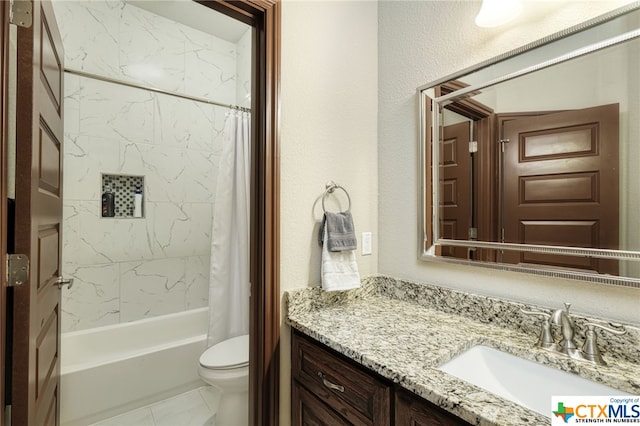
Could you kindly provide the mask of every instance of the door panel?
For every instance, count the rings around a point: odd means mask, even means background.
[[[522,190],[520,203],[525,204],[535,204],[561,202],[572,202],[576,203],[593,202],[597,202],[598,190],[598,173],[592,172],[585,173],[562,173],[542,176],[521,177],[521,188]]]
[[[470,121],[444,126],[442,153],[442,179],[441,184],[442,202],[441,237],[449,239],[468,239],[471,225],[471,157],[469,152],[470,130]],[[445,256],[450,256],[462,258],[467,258],[467,248],[461,247],[443,247],[441,254]]]
[[[522,140],[518,142],[522,143],[521,158],[523,162],[530,161],[538,161],[544,159],[573,158],[580,156],[597,154],[597,126],[593,123],[577,126],[568,126],[561,128],[534,130],[522,135]]]
[[[594,221],[570,221],[558,220],[556,221],[523,221],[521,225],[523,229],[523,242],[527,244],[558,245],[566,245],[567,240],[582,247],[592,247],[596,243],[599,232],[598,222]],[[536,253],[522,253],[522,262],[557,266],[569,268],[595,269],[597,265],[592,258],[580,256],[548,255]]]
[[[61,197],[63,120],[62,114],[63,84],[62,44],[50,1],[33,1],[33,25],[29,28],[18,28],[17,144],[16,161],[17,166],[16,197],[16,252],[29,254],[31,265],[30,280],[14,290],[13,360],[12,383],[12,423],[22,425],[55,425],[59,423],[60,291],[57,285],[60,267],[62,201]]]
[[[61,160],[60,145],[56,137],[52,135],[48,129],[43,129],[39,132],[40,148],[41,155],[40,158],[40,165],[39,186],[58,196],[60,195],[61,186],[60,175],[60,168]]]
[[[505,147],[504,167],[505,185],[504,203],[505,207],[504,242],[617,249],[619,236],[618,219],[619,186],[618,167],[618,104],[590,108],[532,116],[505,121],[503,127],[503,137],[511,140]],[[618,275],[617,261],[575,256],[564,256],[529,253],[506,252],[504,261],[508,263],[531,263],[566,267]]]

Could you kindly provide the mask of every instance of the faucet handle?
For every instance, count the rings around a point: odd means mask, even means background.
[[[520,309],[521,312],[528,315],[540,316],[544,318],[542,324],[540,333],[537,343],[536,341],[537,346],[542,348],[554,350],[558,350],[559,348],[558,344],[555,341],[551,327],[550,321],[551,315],[550,313],[539,311],[529,311],[522,309]]]
[[[530,315],[546,317],[547,319],[551,317],[551,314],[543,311],[529,311],[521,308],[520,311],[525,314]]]
[[[585,341],[582,349],[582,353],[584,358],[599,365],[607,365],[601,355],[597,342],[597,335],[595,332],[595,327],[600,328],[616,335],[624,335],[627,331],[622,324],[608,323],[612,328],[594,323],[586,323],[587,329],[585,333]]]
[[[588,330],[593,330],[595,326],[596,327],[602,329],[611,333],[615,335],[622,335],[626,333],[627,331],[625,327],[621,324],[617,323],[609,323],[609,327],[604,326],[600,324],[594,323],[586,323],[585,325],[587,326]]]

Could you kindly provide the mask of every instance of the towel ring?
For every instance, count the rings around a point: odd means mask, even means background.
[[[328,195],[332,193],[337,189],[341,189],[346,195],[348,200],[348,207],[347,211],[350,211],[351,207],[351,200],[349,195],[346,189],[332,181],[330,181],[326,184],[326,188],[322,198],[322,202],[323,212],[325,212],[326,214],[325,200]]]

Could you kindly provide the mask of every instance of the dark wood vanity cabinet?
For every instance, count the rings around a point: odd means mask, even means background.
[[[398,390],[395,395],[395,426],[459,426],[470,425],[467,422],[407,391],[402,390]]]
[[[292,395],[292,405],[294,412],[292,423],[294,425],[319,426],[331,425],[342,426],[352,425],[335,412],[326,404],[297,382],[294,381]]]
[[[388,425],[405,426],[441,426],[468,425],[464,421],[409,392],[395,386],[390,382],[342,355],[301,333],[294,330],[292,344],[292,426],[339,426],[343,425],[368,426]]]
[[[292,409],[292,425],[339,425],[376,426],[391,425],[391,387],[367,370],[309,338],[296,332],[293,336],[292,347],[292,370],[293,382]]]

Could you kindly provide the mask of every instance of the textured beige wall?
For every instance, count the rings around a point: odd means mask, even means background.
[[[293,1],[285,0],[283,4],[281,102],[281,290],[320,285],[320,251],[317,241],[318,222],[322,219],[321,198],[327,181],[333,180],[347,189],[352,201],[352,211],[360,247],[362,231],[373,232],[373,254],[369,256],[356,255],[360,274],[365,276],[377,271],[378,246],[377,185],[377,83],[377,3],[368,1],[347,2],[341,1]],[[283,325],[281,344],[281,425],[289,425],[290,359],[290,328]],[[336,199],[342,208],[346,208],[346,197],[337,190],[335,198],[328,199],[327,207],[334,211],[340,206],[330,203]]]
[[[554,280],[506,272],[502,273],[425,263],[418,260],[418,161],[418,122],[416,88],[435,79],[612,9],[629,1],[538,2],[538,11],[533,11],[531,1],[526,5],[530,18],[498,30],[480,30],[473,24],[480,2],[428,1],[317,1],[284,0],[282,37],[281,204],[282,214],[281,291],[320,284],[320,250],[315,241],[318,221],[321,217],[320,198],[326,182],[332,179],[348,188],[353,202],[354,218],[358,232],[373,231],[373,256],[357,256],[361,275],[379,272],[398,277],[551,306],[566,301],[574,301],[576,311],[640,322],[635,307],[638,301],[638,291],[604,286],[587,285],[569,280]],[[290,329],[283,325],[281,344],[281,425],[290,425]]]

